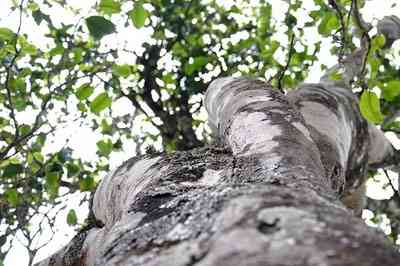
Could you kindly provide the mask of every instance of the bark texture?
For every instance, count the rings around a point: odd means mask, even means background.
[[[39,265],[198,265],[384,265],[396,265],[400,259],[400,255],[387,241],[384,235],[367,226],[339,201],[339,196],[357,181],[347,180],[347,176],[356,176],[364,172],[368,162],[368,150],[372,147],[370,143],[368,125],[359,114],[355,97],[347,89],[321,84],[306,84],[296,92],[286,96],[273,90],[261,81],[242,78],[223,78],[215,81],[210,85],[205,102],[210,115],[210,123],[219,133],[224,142],[224,147],[210,147],[167,155],[149,155],[127,161],[101,182],[94,197],[93,210],[96,217],[104,226],[93,228],[77,236],[67,247]]]
[[[239,265],[254,266],[346,266],[399,265],[400,253],[388,243],[384,235],[367,226],[339,200],[361,191],[367,166],[385,163],[393,154],[393,149],[382,133],[363,119],[359,113],[357,99],[348,88],[355,76],[360,75],[361,57],[366,51],[361,49],[333,69],[344,67],[343,81],[329,80],[329,73],[317,84],[304,84],[297,90],[286,95],[273,90],[262,81],[243,78],[222,78],[213,82],[207,91],[205,102],[209,115],[209,123],[225,145],[215,146],[167,155],[163,154],[132,158],[102,180],[95,194],[93,208],[97,226],[79,234],[64,248],[38,265],[78,265],[217,266]],[[400,35],[400,23],[397,17],[387,17],[378,23],[378,32],[385,34],[388,48]]]

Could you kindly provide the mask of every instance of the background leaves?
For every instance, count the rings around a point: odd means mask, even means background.
[[[201,96],[211,81],[220,76],[246,76],[262,78],[277,88],[279,83],[287,90],[294,89],[302,82],[314,82],[320,79],[314,75],[337,63],[336,59],[352,52],[359,46],[359,40],[352,30],[356,26],[352,16],[347,19],[351,1],[337,1],[345,18],[343,32],[340,17],[327,1],[316,0],[311,8],[299,0],[287,1],[207,1],[165,0],[139,1],[98,0],[86,11],[63,0],[28,1],[22,5],[17,1],[9,8],[14,20],[19,22],[19,14],[23,14],[20,30],[1,24],[0,29],[0,78],[4,81],[0,85],[0,187],[0,223],[7,233],[1,240],[5,243],[0,253],[0,262],[4,259],[18,232],[23,234],[30,254],[36,254],[38,246],[33,238],[45,230],[50,231],[56,219],[63,211],[68,225],[77,230],[81,216],[79,206],[69,206],[68,196],[80,197],[82,204],[87,202],[96,185],[115,163],[152,150],[170,152],[200,147],[211,140]],[[351,89],[360,94],[360,110],[369,121],[394,134],[400,134],[398,115],[400,107],[399,67],[396,52],[383,50],[387,42],[382,35],[371,36],[371,49],[366,62],[366,72],[362,82],[354,82]],[[395,209],[370,205],[378,218],[383,213],[392,215],[389,219],[394,220]],[[332,72],[331,79],[340,81],[343,72]],[[393,240],[397,239],[396,224],[392,223]],[[68,16],[60,17],[54,10],[64,10]],[[34,225],[37,217],[41,218],[41,227]],[[384,206],[397,206],[392,202]]]

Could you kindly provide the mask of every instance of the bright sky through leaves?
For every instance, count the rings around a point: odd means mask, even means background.
[[[111,100],[107,93],[98,88],[88,86],[89,80],[82,80],[78,100],[67,102],[71,117],[67,127],[58,129],[50,145],[45,146],[45,152],[50,152],[63,146],[67,140],[76,155],[89,161],[99,156],[95,153],[99,150],[105,154],[110,153],[110,142],[102,142],[101,134],[92,130],[89,126],[73,120],[74,112],[78,112],[77,101],[91,97],[92,101],[90,108],[94,113],[98,113],[110,106]],[[100,52],[105,52],[111,49],[117,49],[121,52],[117,62],[121,67],[112,69],[123,76],[131,70],[122,66],[134,63],[130,52],[123,52],[124,49],[141,51],[140,45],[150,37],[152,30],[143,27],[147,14],[139,7],[130,13],[131,22],[141,29],[124,26],[125,21],[119,16],[111,16],[111,20],[116,26],[116,30],[111,26],[100,32],[93,28],[89,30],[101,40]],[[57,250],[71,238],[74,233],[71,227],[66,226],[67,219],[70,223],[82,222],[85,214],[78,211],[76,216],[70,212],[70,208],[82,210],[87,208],[79,207],[79,196],[71,195],[67,199],[71,206],[63,211],[57,219],[57,227],[58,231],[50,247],[40,250],[36,260],[41,260]],[[92,0],[67,0],[68,8],[79,9],[78,16],[71,11],[57,5],[51,8],[44,6],[43,11],[50,14],[55,25],[72,24],[85,25],[85,18],[98,15],[92,8],[96,1]],[[381,0],[374,0],[366,2],[366,7],[362,10],[365,19],[374,23],[385,15],[400,14],[400,4],[392,8],[392,3],[397,1]],[[21,32],[28,34],[28,40],[40,48],[53,47],[52,39],[45,37],[45,33],[48,29],[43,23],[38,27],[31,17],[23,16],[23,20]],[[322,73],[320,65],[323,64],[329,67],[336,64],[337,58],[331,55],[329,49],[333,38],[322,38],[321,51],[317,62],[310,70],[311,75],[307,78],[308,82],[317,82]],[[0,11],[0,27],[6,27],[16,31],[18,27],[18,10],[10,11],[11,0],[2,0]],[[123,151],[112,153],[109,161],[112,169],[133,155],[135,144],[132,140],[126,140]],[[15,246],[6,258],[5,265],[26,265],[27,257],[24,250],[16,240]],[[112,104],[112,114],[121,116],[133,110],[132,103],[122,98]],[[272,17],[278,21],[282,20],[287,9],[287,1],[269,0],[273,5]],[[303,3],[305,10],[299,9],[295,15],[298,19],[298,26],[305,23],[311,18],[306,14],[315,7],[312,0],[305,0]],[[153,133],[157,130],[146,121],[143,115],[137,122],[132,130],[136,134],[143,134],[142,130]],[[186,72],[191,73],[200,66],[207,66],[207,59],[198,57],[186,66]],[[304,37],[309,43],[314,43],[319,36],[318,29],[314,28],[306,31]],[[288,45],[288,37],[283,29],[279,29],[273,38],[281,44]],[[286,50],[279,46],[273,57],[280,63],[284,65],[286,58]],[[387,197],[388,190],[368,189],[369,196]],[[34,118],[28,111],[18,116],[20,121],[32,122]],[[400,65],[400,42],[394,46],[394,57]],[[389,99],[398,93],[389,86],[383,96]],[[129,1],[119,7],[123,11],[131,10],[134,1]],[[246,32],[239,32],[234,35],[237,42],[247,37]],[[62,113],[54,112],[48,116],[48,120],[56,120]],[[178,66],[171,60],[164,63],[172,68]],[[327,18],[327,25],[337,23],[334,18]],[[233,1],[220,0],[221,5],[230,5]],[[400,147],[399,140],[391,137],[395,146]],[[373,91],[379,98],[381,91],[374,87]],[[299,51],[305,47],[299,45],[294,48]],[[110,14],[119,11],[109,8]],[[104,21],[95,20],[93,26]],[[373,119],[381,120],[372,113]],[[321,32],[328,31],[322,27]],[[204,110],[201,114],[205,120]],[[270,72],[271,77],[276,73]],[[44,239],[50,235],[43,235]],[[259,1],[251,1],[255,4]],[[156,145],[161,146],[160,141]]]

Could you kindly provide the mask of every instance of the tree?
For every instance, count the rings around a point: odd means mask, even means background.
[[[359,1],[314,1],[318,9],[310,12],[311,21],[300,27],[295,13],[302,8],[302,1],[289,2],[283,23],[288,42],[287,48],[272,37],[282,25],[272,20],[272,5],[263,1],[254,6],[246,1],[224,7],[213,0],[206,3],[198,1],[141,1],[125,6],[123,1],[101,0],[96,8],[99,14],[86,17],[75,25],[56,25],[43,7],[66,3],[62,1],[45,1],[40,4],[29,1],[16,3],[16,11],[22,15],[26,11],[39,24],[47,24],[49,37],[55,44],[48,49],[37,48],[19,31],[1,28],[3,70],[2,104],[8,111],[1,119],[1,157],[2,188],[5,192],[1,202],[1,223],[7,226],[1,244],[11,241],[17,231],[23,231],[31,261],[40,247],[33,245],[34,239],[43,230],[41,226],[34,232],[29,226],[34,216],[42,215],[44,223],[52,224],[55,217],[42,212],[41,206],[63,206],[59,199],[62,186],[70,193],[77,191],[94,191],[98,176],[109,170],[108,159],[113,151],[123,149],[125,139],[136,139],[138,154],[142,150],[139,144],[160,141],[165,152],[197,148],[209,140],[202,121],[196,117],[203,104],[197,99],[214,77],[242,74],[265,79],[280,91],[294,89],[306,78],[308,70],[317,59],[321,44],[307,45],[304,40],[305,30],[317,27],[320,34],[335,41],[332,52],[338,56],[339,66],[329,70],[318,86],[304,87],[284,97],[256,81],[238,80],[238,86],[260,87],[259,91],[276,100],[263,103],[266,110],[273,105],[293,120],[276,119],[273,109],[271,117],[255,125],[248,121],[247,126],[280,131],[269,124],[279,123],[290,128],[295,120],[296,132],[283,138],[274,152],[288,160],[283,163],[273,156],[269,147],[255,147],[272,135],[256,134],[248,146],[250,157],[238,156],[250,137],[238,130],[230,132],[226,125],[229,115],[211,111],[211,121],[222,140],[231,144],[229,148],[210,148],[159,156],[149,148],[147,157],[129,160],[116,173],[103,180],[95,196],[93,210],[85,226],[64,252],[53,257],[68,265],[83,256],[98,263],[125,260],[139,261],[149,259],[156,250],[171,251],[170,257],[160,256],[160,260],[178,259],[175,253],[195,249],[186,253],[186,263],[195,263],[207,258],[208,251],[199,247],[203,236],[207,248],[213,237],[223,242],[247,237],[241,230],[255,224],[258,234],[275,235],[288,229],[292,237],[275,244],[294,247],[297,237],[320,225],[330,232],[308,247],[324,240],[335,254],[359,254],[349,258],[374,264],[360,255],[377,254],[374,258],[388,264],[399,256],[385,244],[381,237],[368,230],[335,200],[336,196],[350,194],[362,184],[369,156],[370,170],[393,164],[397,159],[389,145],[369,145],[369,138],[385,142],[381,134],[359,117],[355,98],[337,88],[326,94],[326,88],[344,87],[359,91],[361,113],[370,123],[379,124],[385,130],[398,131],[399,84],[397,67],[387,55],[390,47],[400,34],[398,17],[389,17],[382,21],[379,34],[370,36],[370,26],[359,14]],[[94,130],[100,131],[105,138],[97,143],[99,159],[95,162],[88,162],[78,157],[68,143],[57,152],[45,153],[46,143],[62,124],[70,123],[72,119],[89,122]],[[141,53],[127,48],[103,50],[101,45],[106,36],[117,30],[114,20],[117,15],[138,28],[145,26],[152,29],[151,39],[143,44]],[[342,136],[325,130],[330,124],[318,124],[314,113],[302,108],[305,98],[316,102],[331,96],[331,104],[345,111],[334,125],[343,127]],[[120,117],[104,113],[118,99],[128,99],[135,111]],[[158,132],[137,137],[131,133],[131,127],[142,114]],[[240,230],[231,238],[223,231],[228,216],[239,220],[231,228]],[[397,239],[396,209],[391,206],[386,213],[392,213],[392,239]],[[17,114],[32,111],[36,114],[32,123],[21,122]],[[123,196],[126,185],[140,186],[142,193]],[[295,220],[305,220],[303,231],[295,235],[291,226]],[[319,106],[324,117],[336,116],[330,105]],[[207,103],[215,110],[224,98],[212,96]],[[285,47],[287,52],[285,62],[280,64],[274,55]],[[135,64],[119,63],[124,52],[135,59]],[[360,47],[353,43],[350,28],[355,28],[361,43]],[[69,103],[75,100],[79,115],[72,118]],[[227,98],[233,109],[247,99]],[[276,195],[276,208],[270,208],[272,198],[262,197],[266,192]],[[322,261],[311,248],[301,259],[312,258]],[[126,183],[116,184],[128,171],[134,176]],[[97,238],[106,244],[87,247],[91,238]],[[237,247],[253,253],[264,245]],[[76,214],[72,209],[67,221],[72,225],[76,224]],[[349,123],[359,125],[350,136],[346,135]],[[144,255],[127,257],[125,247]],[[370,89],[376,86],[383,92],[380,100]],[[338,239],[345,242],[347,253],[337,248]],[[56,111],[63,113],[54,121],[47,119]],[[124,226],[143,237],[122,232]],[[313,160],[299,161],[300,152]],[[322,137],[327,134],[338,141],[331,142]],[[357,253],[353,248],[361,244],[365,249]],[[216,90],[230,87],[213,83]],[[153,172],[140,176],[151,165]],[[311,233],[306,236],[312,242],[316,237]],[[266,164],[262,168],[259,162],[264,156]],[[220,251],[210,247],[210,255]],[[345,238],[334,235],[345,232]],[[246,194],[254,194],[254,202]],[[229,214],[238,210],[238,217]],[[101,232],[113,229],[102,237]],[[386,261],[379,254],[389,255]],[[129,205],[117,205],[122,200]],[[189,238],[197,243],[185,243]],[[228,245],[221,252],[230,251]],[[300,259],[294,251],[293,259]],[[279,162],[268,164],[268,159]],[[186,222],[189,227],[178,227]],[[285,158],[286,154],[299,156]],[[219,220],[223,226],[216,229]]]
[[[260,81],[243,78],[223,78],[212,83],[205,99],[211,122],[217,128],[228,148],[205,148],[166,155],[150,155],[128,161],[101,182],[94,197],[93,208],[97,226],[82,232],[64,249],[39,265],[320,265],[396,265],[400,255],[383,236],[369,228],[339,201],[338,197],[351,190],[354,183],[346,183],[365,171],[368,163],[368,153],[375,148],[363,134],[369,134],[368,125],[359,113],[355,98],[349,90],[327,82],[306,85],[287,97]],[[336,118],[335,125],[338,129],[327,134],[326,127],[333,122],[326,119],[326,115]],[[392,150],[381,157],[370,156],[379,162],[388,157]],[[291,101],[302,107],[295,109]],[[378,140],[384,135],[374,135]]]

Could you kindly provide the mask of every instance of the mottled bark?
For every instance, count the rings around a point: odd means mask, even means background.
[[[384,235],[367,226],[339,201],[342,197],[360,190],[368,165],[383,163],[394,151],[380,131],[366,122],[359,113],[357,99],[347,87],[359,70],[359,64],[348,61],[343,81],[331,81],[328,74],[317,84],[303,84],[297,91],[284,95],[258,80],[242,78],[225,78],[214,81],[207,91],[205,102],[209,115],[209,123],[223,142],[224,147],[210,147],[172,154],[149,155],[129,160],[102,180],[96,192],[93,203],[93,213],[101,225],[81,233],[65,248],[39,265],[162,265],[166,266],[245,265],[293,266],[298,265],[372,265],[393,266],[400,262],[400,254],[387,241]],[[396,20],[386,19],[387,23],[378,27],[387,29],[397,24]]]
[[[346,172],[365,170],[369,146],[368,126],[357,111],[355,98],[345,88],[325,88],[321,85],[306,85],[297,92],[287,97],[273,90],[259,80],[225,78],[213,82],[208,91],[205,102],[210,113],[210,123],[217,129],[227,148],[212,147],[167,155],[156,155],[130,159],[101,182],[94,197],[93,208],[96,217],[105,226],[92,229],[83,235],[85,241],[76,240],[75,249],[68,248],[41,265],[273,265],[397,265],[400,255],[387,241],[384,235],[367,226],[339,201],[339,196],[346,188]],[[366,138],[358,139],[363,134],[367,134]]]

